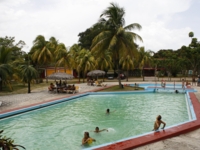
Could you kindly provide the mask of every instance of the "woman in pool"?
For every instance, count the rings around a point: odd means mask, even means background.
[[[89,132],[85,132],[84,134],[84,138],[82,140],[82,145],[87,144],[91,144],[94,140],[94,142],[97,141],[89,136]]]
[[[166,123],[161,120],[162,119],[161,115],[158,115],[154,124],[154,128],[153,131],[157,131],[159,128],[162,122],[163,126],[161,129],[164,129],[166,124]]]
[[[108,133],[108,130],[106,129],[99,130],[99,127],[97,127],[96,126],[95,131],[92,131],[98,133],[103,131],[107,131]]]

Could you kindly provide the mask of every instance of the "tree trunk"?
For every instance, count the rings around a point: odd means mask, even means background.
[[[83,74],[83,82],[84,84],[85,75],[84,71]]]
[[[121,81],[120,73],[119,64],[117,65],[118,77],[119,88],[123,88],[123,84],[122,86]]]
[[[142,74],[143,80],[144,82],[144,66],[142,69]]]
[[[78,70],[78,74],[79,82],[80,84],[80,72]]]
[[[127,69],[126,81],[128,81],[129,74]]]
[[[31,93],[30,85],[30,81],[28,81],[28,93]]]

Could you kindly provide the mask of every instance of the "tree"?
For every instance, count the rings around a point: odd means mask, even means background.
[[[52,51],[51,53],[50,46],[50,42],[45,40],[44,36],[40,35],[38,35],[34,41],[33,45],[30,52],[31,56],[32,59],[34,63],[38,64],[36,65],[41,65],[49,63],[53,58]]]
[[[134,68],[134,58],[129,55],[125,55],[127,56],[121,57],[119,62],[122,67],[122,69],[127,70],[126,79],[126,81],[128,81],[129,71],[130,70]]]
[[[83,83],[85,78],[86,73],[90,70],[95,69],[95,61],[94,57],[91,52],[91,51],[84,49],[82,49],[79,53],[79,54],[76,61],[78,65],[78,67],[77,65],[78,70],[83,71]]]
[[[79,40],[78,45],[82,47],[82,48],[89,49],[91,48],[92,42],[92,41],[96,35],[97,36],[103,29],[104,27],[101,23],[97,23],[95,24],[91,27],[85,30],[85,31],[78,34],[79,38]]]
[[[111,54],[109,51],[103,51],[103,52],[99,54],[91,53],[94,55],[96,64],[95,63],[95,68],[102,70],[106,70],[111,69],[113,68],[113,64]]]
[[[188,65],[190,66],[188,66],[192,71],[193,69],[193,74],[194,76],[197,71],[197,69],[200,65],[200,44],[197,39],[198,38],[192,38],[192,40],[188,47],[184,46],[181,48],[184,53],[180,55],[185,58]]]
[[[33,79],[37,79],[38,75],[38,73],[36,69],[32,66],[28,64],[26,65],[21,65],[20,68],[22,77],[22,81],[26,83],[28,83],[28,93],[31,93],[31,89],[30,86],[31,82]]]
[[[3,84],[8,85],[9,85],[9,86],[12,91],[11,85],[10,87],[9,77],[13,76],[12,75],[12,67],[10,63],[11,59],[11,54],[12,50],[8,48],[2,47],[0,47],[0,91],[2,90]]]
[[[79,83],[80,81],[80,75],[81,67],[79,66],[79,62],[77,61],[79,54],[82,49],[82,47],[77,44],[74,44],[71,48],[70,46],[70,50],[69,54],[71,57],[71,59],[75,61],[72,61],[71,65],[73,69],[74,67],[78,73]]]
[[[189,37],[191,37],[191,39],[194,35],[194,33],[193,32],[189,32]]]
[[[29,54],[31,57],[33,65],[35,66],[39,73],[39,67],[44,66],[52,62],[53,58],[53,52],[52,54],[53,44],[48,41],[45,40],[44,36],[40,35],[39,34],[33,42],[33,45],[29,53]],[[53,38],[52,40],[54,42],[55,42]],[[38,80],[35,81],[38,83]]]
[[[3,38],[0,37],[0,91],[2,90],[3,84],[9,86],[10,90],[12,90],[12,87],[10,83],[10,80],[13,74],[13,62],[17,61],[23,57],[23,54],[26,52],[21,51],[22,48],[25,43],[23,41],[19,41],[16,45],[14,42],[15,42],[15,38],[13,37],[9,37],[5,36],[7,37]]]
[[[64,70],[66,73],[66,68],[71,68],[71,58],[70,54],[67,50],[64,44],[62,43],[60,43],[57,47],[56,51],[54,52],[56,60],[56,67],[59,66],[64,66]]]
[[[120,58],[128,54],[132,57],[138,52],[136,44],[133,42],[137,39],[141,40],[142,42],[142,38],[137,34],[132,32],[129,32],[133,29],[141,29],[141,27],[139,24],[135,23],[124,27],[125,23],[124,14],[125,16],[125,11],[124,9],[119,7],[117,4],[111,3],[111,6],[104,10],[102,14],[98,23],[100,23],[104,25],[104,29],[96,36],[95,37],[92,42],[91,51],[100,54],[104,51],[108,51],[112,53],[112,59],[115,66],[114,68],[117,69],[118,73],[119,77],[118,75],[119,86],[122,87],[121,85],[120,72],[121,69],[119,63]]]
[[[145,65],[149,65],[147,66],[151,65],[152,60],[152,56],[153,52],[149,50],[150,51],[145,51],[145,48],[144,47],[140,47],[139,50],[139,67],[141,71],[141,74],[143,78],[143,82],[144,80],[144,69]]]

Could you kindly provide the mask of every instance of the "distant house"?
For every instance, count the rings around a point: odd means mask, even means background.
[[[57,67],[55,71],[55,67],[42,67],[44,68],[39,68],[39,73],[41,78],[45,78],[49,75],[56,72],[65,72],[64,69],[64,67]],[[76,73],[77,72],[73,71],[73,69],[66,69],[66,73],[69,74],[74,75],[76,78]]]

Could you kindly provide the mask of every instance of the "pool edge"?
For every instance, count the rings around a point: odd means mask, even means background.
[[[171,138],[194,130],[200,128],[200,118],[199,120],[200,114],[200,105],[194,93],[189,93],[191,101],[193,105],[195,112],[196,116],[196,120],[190,121],[192,122],[187,123],[177,126],[156,132],[151,133],[147,135],[142,136],[128,140],[105,146],[104,146],[97,148],[93,148],[93,150],[131,150],[138,147],[142,146],[159,141],[169,138]]]

